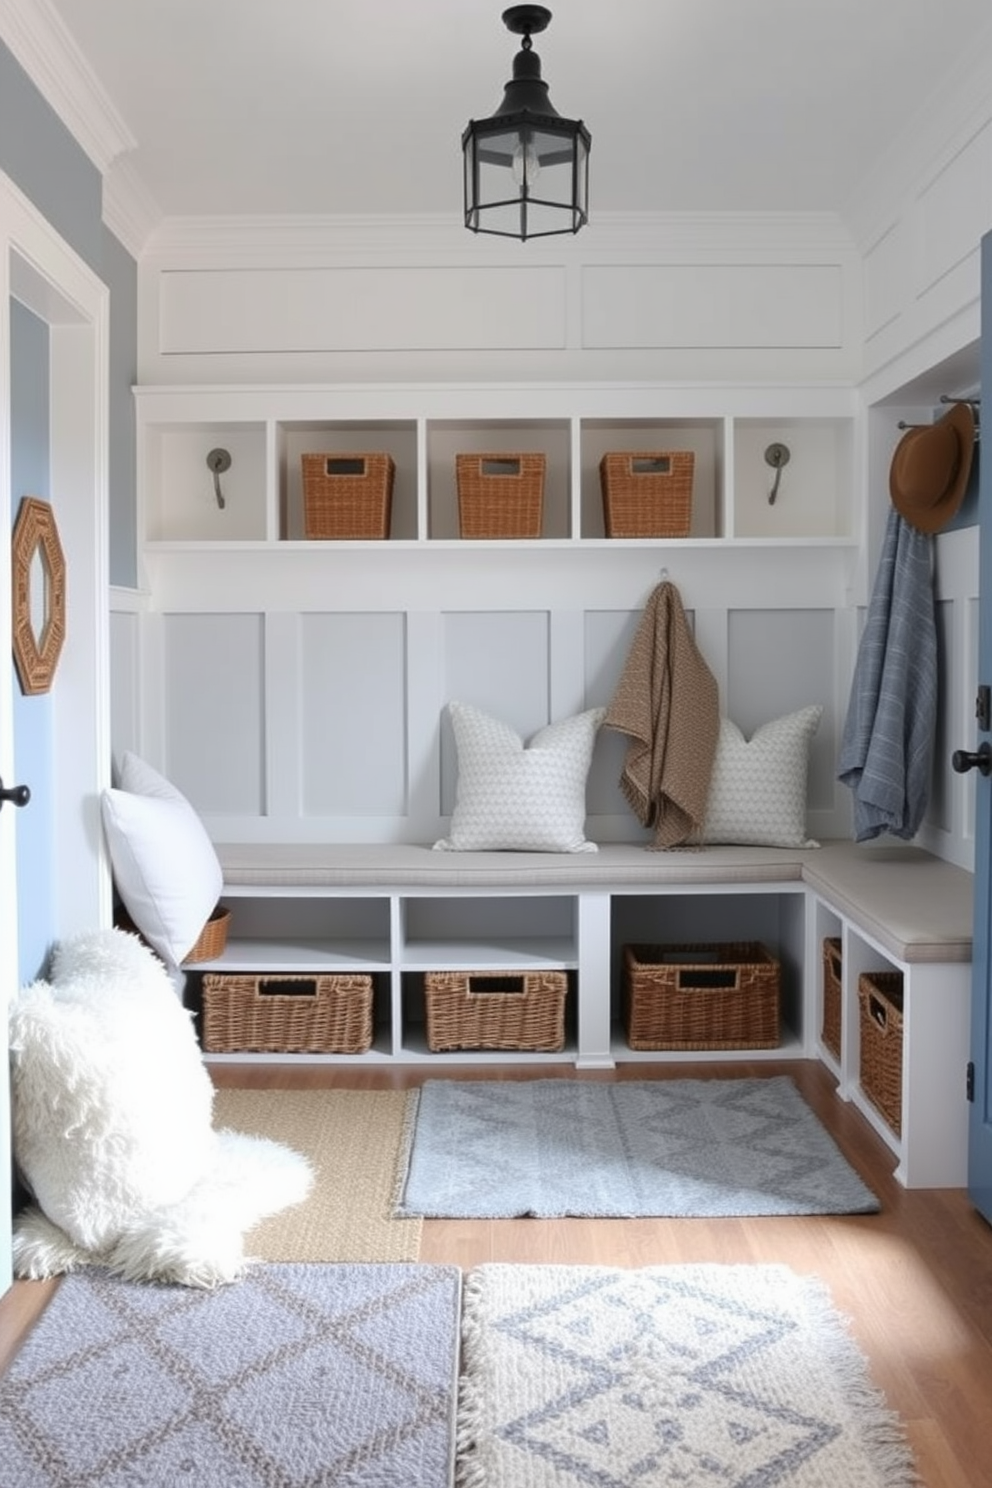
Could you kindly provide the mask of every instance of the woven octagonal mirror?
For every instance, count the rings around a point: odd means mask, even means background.
[[[37,694],[48,691],[51,686],[66,633],[66,606],[65,560],[51,504],[30,495],[22,499],[12,534],[12,605],[13,653],[22,693]]]

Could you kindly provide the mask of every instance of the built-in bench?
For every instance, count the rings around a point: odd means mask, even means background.
[[[654,934],[644,938],[699,940],[700,915],[709,916],[708,940],[741,939],[721,932],[722,923],[773,919],[784,962],[796,969],[791,1036],[778,1057],[819,1057],[836,1071],[842,1097],[855,1101],[899,1157],[898,1175],[907,1186],[959,1186],[966,1181],[967,1121],[966,1072],[969,1050],[972,875],[914,846],[832,842],[811,850],[732,846],[657,852],[632,844],[603,844],[597,853],[444,852],[412,844],[225,844],[218,848],[236,924],[265,906],[248,955],[256,955],[284,905],[306,898],[330,915],[342,965],[360,961],[348,936],[383,942],[379,951],[366,951],[367,962],[401,984],[403,973],[462,960],[480,968],[556,962],[579,972],[575,1064],[602,1067],[633,1055],[616,1044],[608,990],[616,985],[619,937],[648,918],[665,928],[687,924],[690,934]],[[898,1134],[877,1113],[860,1086],[858,977],[888,967],[903,972],[903,1106]],[[822,1044],[822,941],[827,935],[840,938],[843,950],[842,1037],[839,1059]],[[420,1056],[399,1032],[385,1053],[393,1060]],[[290,932],[307,941],[308,923],[287,915]],[[402,1026],[399,990],[393,996],[394,1025]],[[657,1054],[655,1058],[713,1057]]]

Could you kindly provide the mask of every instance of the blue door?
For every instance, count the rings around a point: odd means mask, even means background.
[[[992,957],[990,953],[990,919],[992,915],[992,775],[975,770],[976,806],[971,1056],[973,1068],[973,1099],[970,1109],[969,1134],[969,1194],[978,1211],[992,1224]],[[992,684],[992,439],[979,462],[980,584],[979,651],[979,684]],[[982,240],[981,380],[983,388],[992,391],[992,233]],[[991,719],[979,709],[979,749],[990,744]]]

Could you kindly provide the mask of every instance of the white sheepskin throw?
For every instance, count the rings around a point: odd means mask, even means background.
[[[90,1263],[106,1266],[131,1280],[155,1280],[208,1288],[236,1280],[245,1270],[244,1235],[259,1220],[305,1198],[314,1178],[307,1160],[282,1144],[212,1127],[213,1087],[201,1058],[191,1019],[160,960],[134,935],[115,929],[83,933],[60,944],[54,953],[50,979],[24,987],[9,1006],[13,1156],[36,1202],[14,1220],[14,1267],[16,1276],[40,1280]]]

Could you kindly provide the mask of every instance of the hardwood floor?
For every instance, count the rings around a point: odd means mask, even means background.
[[[983,1488],[992,1482],[992,1232],[960,1190],[905,1191],[894,1179],[892,1155],[859,1113],[836,1097],[833,1077],[815,1061],[779,1064],[625,1065],[612,1072],[581,1073],[562,1065],[528,1067],[526,1074],[589,1079],[631,1079],[790,1073],[853,1165],[881,1199],[882,1213],[870,1216],[696,1220],[578,1220],[425,1221],[421,1260],[469,1267],[489,1261],[636,1266],[702,1261],[733,1263],[777,1262],[824,1279],[869,1362],[873,1378],[906,1424],[926,1488]],[[422,1068],[222,1066],[214,1071],[215,1083],[234,1086],[392,1088],[410,1086],[439,1071]],[[17,1283],[0,1302],[0,1369],[4,1368],[54,1290],[52,1283]],[[452,1078],[521,1078],[520,1067],[445,1066],[441,1073]]]

